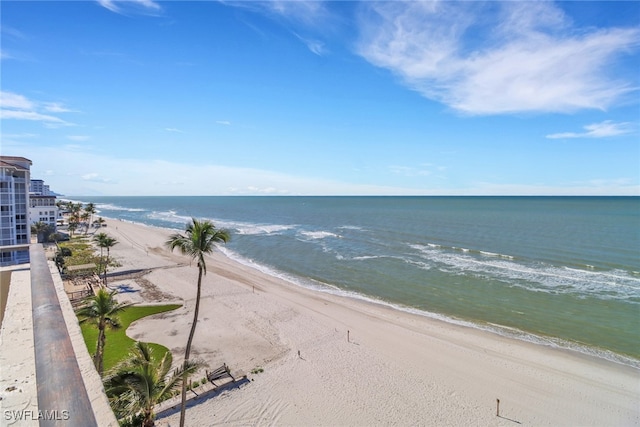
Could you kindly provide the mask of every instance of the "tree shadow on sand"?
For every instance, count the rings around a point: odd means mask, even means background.
[[[218,396],[223,392],[228,390],[237,389],[244,385],[249,383],[251,381],[246,376],[206,391],[198,395],[193,391],[189,391],[193,396],[186,401],[186,408],[189,408],[198,405]],[[180,412],[180,402],[178,401],[175,405],[157,412],[156,416],[156,420],[170,416]]]

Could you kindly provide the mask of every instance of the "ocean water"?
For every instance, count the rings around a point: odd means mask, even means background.
[[[233,239],[222,249],[231,257],[289,281],[295,286],[302,286],[390,305],[398,309],[491,331],[544,345],[564,347],[640,367],[640,198],[634,197],[75,197],[78,201],[95,203],[101,216],[178,230],[192,217],[212,220],[216,226],[230,230]]]

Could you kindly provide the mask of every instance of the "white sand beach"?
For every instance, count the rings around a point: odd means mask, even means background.
[[[361,426],[395,425],[562,426],[611,426],[640,425],[640,370],[576,353],[505,338],[495,334],[405,313],[379,305],[305,289],[236,262],[218,252],[208,259],[199,321],[191,355],[202,359],[213,368],[225,363],[234,371],[247,373],[249,382],[191,406],[187,411],[187,426],[234,425]],[[113,271],[145,269],[151,270],[139,279],[109,278],[109,285],[129,287],[120,297],[135,302],[180,301],[183,308],[134,323],[127,332],[132,338],[163,344],[172,350],[175,363],[180,363],[189,330],[196,291],[197,269],[194,263],[163,246],[171,232],[110,219],[104,231],[119,241],[110,254],[122,265]],[[179,413],[157,419],[159,426],[178,426]],[[264,368],[262,373],[250,373],[256,367]],[[500,402],[500,416],[496,416],[497,398]]]

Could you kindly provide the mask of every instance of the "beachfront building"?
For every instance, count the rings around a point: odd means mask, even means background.
[[[29,207],[29,218],[30,224],[34,224],[40,222],[44,223],[50,226],[53,232],[57,232],[57,222],[59,218],[58,208],[56,204],[56,195],[51,192],[49,186],[45,184],[43,180],[35,179],[30,180]]]
[[[55,232],[57,224],[58,214],[58,208],[56,205],[56,196],[50,195],[42,195],[30,194],[29,201],[29,212],[30,224],[34,224],[38,222],[42,222],[52,227],[53,231]]]
[[[30,262],[28,246],[31,238],[28,207],[29,201],[30,168],[32,164],[31,160],[22,157],[6,156],[0,156],[0,266]]]

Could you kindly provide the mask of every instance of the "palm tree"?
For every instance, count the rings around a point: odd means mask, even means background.
[[[197,261],[198,270],[197,293],[193,321],[188,339],[184,358],[186,364],[189,360],[190,352],[198,317],[201,293],[201,286],[202,278],[206,273],[205,255],[212,253],[216,243],[227,243],[230,239],[230,235],[228,231],[223,229],[217,229],[208,219],[202,222],[192,217],[192,222],[187,224],[185,230],[185,235],[178,233],[172,235],[166,243],[172,252],[177,247],[183,255],[189,255],[192,259]],[[184,427],[185,417],[186,393],[186,380],[182,381],[182,395],[181,408],[180,427]]]
[[[153,427],[155,418],[154,406],[163,401],[173,396],[185,379],[192,375],[203,365],[199,362],[186,362],[170,374],[171,362],[168,351],[160,361],[154,357],[152,348],[146,343],[136,342],[128,358],[113,368],[107,375],[103,381],[106,393],[117,416],[121,421],[132,420],[136,417],[141,417],[142,427]]]
[[[88,322],[93,323],[98,329],[98,338],[96,348],[96,352],[93,357],[95,366],[101,377],[103,373],[103,359],[106,340],[106,327],[116,329],[120,326],[118,316],[116,315],[131,304],[119,303],[115,298],[116,291],[108,292],[104,289],[99,289],[95,296],[89,297],[86,305],[77,311],[81,323]]]
[[[93,216],[96,212],[96,209],[94,203],[88,203],[86,207],[84,208],[85,212],[89,215],[89,219],[87,229],[88,232],[89,227],[92,226],[92,220]]]
[[[40,243],[46,241],[49,233],[51,232],[51,227],[44,222],[39,221],[31,225],[31,232],[36,235],[37,243]]]
[[[103,244],[104,240],[108,238],[109,237],[106,233],[102,232],[101,233],[95,234],[94,233],[93,240],[100,248],[100,267],[99,272],[103,271],[102,270],[102,267],[104,263],[103,256],[103,250],[105,246]]]
[[[78,222],[73,216],[69,218],[68,230],[70,231],[70,236],[73,237],[74,232],[77,230],[78,226]]]
[[[103,225],[106,221],[101,217],[99,217],[96,221],[99,225],[101,228]]]
[[[82,203],[74,203],[70,201],[67,203],[69,213],[68,216],[68,227],[72,238],[74,231],[78,230],[81,220],[81,216],[80,212],[82,209]]]
[[[111,237],[102,231],[101,233],[94,235],[93,239],[100,248],[101,250],[101,262],[104,268],[104,278],[103,280],[106,287],[107,281],[107,267],[109,263],[110,248],[114,246],[118,243],[117,239]],[[106,262],[102,262],[103,248],[107,248],[107,255]]]
[[[86,235],[88,233],[89,225],[90,214],[87,212],[85,211],[80,214],[80,218],[85,228],[85,232],[83,233]]]

